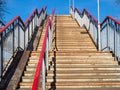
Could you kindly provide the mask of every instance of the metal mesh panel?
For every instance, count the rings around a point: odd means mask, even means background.
[[[8,62],[12,56],[13,54],[13,32],[11,31],[7,37],[5,37],[3,44],[3,70],[5,68]]]

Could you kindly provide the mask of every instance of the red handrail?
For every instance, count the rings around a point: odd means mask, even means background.
[[[83,14],[77,9],[79,8],[75,8],[76,11],[81,15]],[[73,9],[73,8],[72,7],[72,9]]]
[[[44,38],[43,44],[42,45],[42,49],[40,53],[38,64],[36,70],[36,72],[33,84],[32,89],[33,90],[37,90],[39,79],[42,67],[42,64],[45,50],[47,37],[48,33],[48,28],[50,24],[50,18],[47,23],[46,32]]]
[[[37,90],[38,84],[40,78],[38,77],[40,77],[41,69],[42,69],[42,65],[44,54],[46,45],[46,41],[47,39],[49,26],[51,26],[51,21],[52,21],[55,10],[55,8],[52,12],[52,18],[51,19],[49,18],[47,22],[45,35],[44,38],[43,44],[42,45],[42,49],[40,53],[38,64],[37,66],[35,75],[33,85],[32,86],[32,90]]]
[[[26,21],[24,22],[25,26],[30,20],[35,13],[38,14],[38,12],[36,8],[30,15]],[[41,10],[43,10],[42,8]]]
[[[83,15],[84,11],[85,12],[93,19],[95,23],[99,23],[98,22],[94,16],[85,8],[82,13],[76,8],[74,9],[81,15]]]
[[[17,16],[13,19],[7,24],[2,28],[0,30],[0,34],[6,29],[16,20],[21,17]]]
[[[94,16],[85,8],[84,11],[86,11],[88,15],[90,15],[97,24],[98,22]]]
[[[80,15],[84,15],[83,14],[84,11],[88,13],[87,14],[91,16],[96,23],[98,24],[98,22],[94,16],[86,9],[84,9],[82,13],[76,8],[75,9]],[[109,19],[110,19],[116,23],[116,24],[120,25],[120,22],[114,18],[110,16],[108,16],[102,21],[104,22],[100,23],[101,27],[103,24],[104,23]]]
[[[111,19],[113,21],[117,24],[120,25],[120,22],[114,18],[110,16],[107,16],[103,21],[101,24],[102,27],[103,23],[104,23],[108,20],[106,19]]]
[[[19,17],[21,16],[17,16],[14,18],[9,22],[2,28],[0,30],[0,34],[4,31],[13,23],[15,22],[13,21],[17,21],[15,20],[20,19],[22,24],[24,25],[22,26],[27,26],[25,25],[29,23],[29,21],[35,13],[38,15],[38,13],[37,9],[35,9],[26,21],[23,23],[23,20]],[[42,8],[40,14],[43,10],[43,8]]]

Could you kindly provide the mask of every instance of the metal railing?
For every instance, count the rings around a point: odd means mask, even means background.
[[[78,24],[82,27],[85,26],[88,31],[93,39],[97,47],[98,43],[98,35],[97,30],[98,32],[97,27],[97,20],[86,10],[88,9],[84,9],[82,13],[80,12],[79,11],[76,7],[75,10],[71,9],[72,15],[73,16],[75,16],[73,17],[77,20]],[[75,15],[73,15],[73,14],[74,14]]]
[[[44,39],[42,46],[42,47],[39,58],[38,64],[36,69],[36,73],[34,79],[33,85],[32,86],[32,90],[37,90],[40,78],[40,74],[42,73],[42,90],[46,90],[45,84],[46,70],[48,70],[48,54],[49,50],[51,50],[52,39],[53,27],[54,23],[53,25],[54,21],[54,16],[55,10],[52,11],[52,16],[48,19],[47,23],[46,28]]]
[[[110,16],[107,16],[103,22],[101,24],[101,43],[102,51],[110,51],[114,54],[115,58],[115,59],[120,60],[120,22],[119,22]]]
[[[3,77],[7,69],[13,60],[15,55],[18,50],[23,50],[27,47],[28,43],[31,39],[32,35],[34,32],[35,28],[39,26],[42,22],[43,19],[44,21],[46,14],[46,6],[44,9],[43,7],[39,13],[38,13],[37,9],[34,10],[30,16],[26,21],[27,22],[23,22],[21,18],[19,17],[21,16],[17,16],[2,28],[0,30],[0,74],[1,78]]]
[[[5,25],[1,20],[0,23],[0,28],[4,27]]]
[[[100,24],[101,30],[100,28],[101,42],[101,51],[110,51],[114,54],[115,58],[115,59],[120,60],[120,22],[109,16],[107,16],[104,21]],[[82,13],[76,8],[74,10],[71,6],[71,14],[73,18],[75,18],[78,23],[82,28],[84,25],[90,34],[96,45],[97,47],[98,45],[98,21],[89,13],[87,9],[84,9]]]

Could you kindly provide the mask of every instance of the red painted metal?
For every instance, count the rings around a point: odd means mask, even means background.
[[[86,9],[83,10],[86,11],[88,15],[90,15],[97,24],[98,22],[94,16]]]
[[[83,14],[84,11],[93,18],[93,19],[97,24],[98,22],[94,16],[86,9],[84,9],[82,13],[76,8],[75,9],[80,15],[84,15]],[[102,21],[104,22],[100,23],[101,27],[108,19],[110,19],[116,23],[116,24],[120,25],[120,22],[114,18],[110,16],[108,16]],[[71,8],[72,8],[72,7],[71,6]]]
[[[7,29],[10,25],[14,23],[14,21],[18,20],[16,19],[20,19],[20,20],[23,25],[24,26],[29,23],[30,20],[35,13],[38,15],[38,13],[37,9],[35,9],[26,21],[23,23],[22,18],[21,20],[20,16],[17,16],[13,19],[7,24],[2,28],[0,30],[0,34]],[[40,14],[43,10],[43,7],[40,12]]]
[[[28,18],[24,23],[26,26],[27,22],[28,24],[30,20],[35,13],[38,14],[38,13],[37,9],[35,9]],[[42,10],[43,10],[43,9],[42,8]],[[42,12],[42,11],[41,10],[41,12]]]
[[[76,8],[74,9],[81,15],[83,15],[84,11],[85,12],[93,19],[95,23],[97,23],[99,22],[95,19],[97,18],[93,18],[95,17],[86,9],[83,10],[83,12],[81,12]]]
[[[75,12],[76,11],[81,15],[83,14],[77,9],[79,8],[75,8]]]
[[[16,20],[21,17],[19,16],[17,16],[13,19],[7,24],[2,28],[0,30],[0,34],[6,29]]]
[[[36,72],[33,84],[32,89],[33,90],[37,90],[38,84],[40,77],[39,79],[40,75],[41,72],[43,59],[45,50],[47,37],[48,33],[48,28],[50,25],[50,20],[48,20],[46,28],[46,32],[44,38],[43,44],[42,45],[42,49],[40,53],[38,64],[36,70]]]
[[[38,83],[40,78],[40,74],[41,72],[43,59],[45,50],[47,37],[48,35],[48,31],[49,27],[51,27],[52,20],[55,12],[55,8],[52,12],[52,16],[50,20],[50,17],[47,22],[45,35],[44,38],[43,44],[42,45],[42,49],[40,53],[38,64],[37,66],[35,75],[34,80],[32,87],[32,90],[37,90],[38,86]]]
[[[120,25],[120,22],[114,18],[110,16],[107,16],[100,25],[102,26],[108,19],[110,19],[116,23],[116,24]]]

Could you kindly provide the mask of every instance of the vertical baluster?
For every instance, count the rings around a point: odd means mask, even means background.
[[[29,43],[30,33],[30,23],[28,21],[28,41]]]
[[[45,85],[45,60],[44,62],[45,59],[43,57],[42,68],[42,90],[46,90]]]
[[[46,65],[47,71],[49,67],[48,64],[48,50],[49,52],[48,47],[48,39],[47,37],[46,44],[46,57],[45,55],[46,59]]]
[[[1,58],[0,63],[0,82],[2,78],[3,68],[3,33],[1,33],[0,36],[1,40],[0,38],[0,45],[1,43],[0,48],[1,51],[0,52],[1,55],[0,60]]]
[[[107,47],[110,52],[110,45],[109,47],[110,43],[110,27],[109,20],[108,18],[107,25]]]
[[[114,51],[115,59],[116,61],[117,49],[117,33],[116,35],[117,31],[117,25],[118,24],[114,23]]]
[[[12,46],[13,50],[13,60],[14,58],[14,49],[15,45],[14,47],[15,42],[14,39],[15,35],[14,24],[13,22],[12,27],[13,36],[12,39],[13,37],[12,41],[13,43],[12,44],[13,48]]]
[[[32,22],[31,31],[31,35],[30,34],[31,38],[30,36],[31,39],[33,37],[31,36],[33,33],[34,29],[34,16],[32,16],[31,24]]]
[[[25,33],[27,29],[22,30],[24,31],[24,50],[26,46],[26,33]]]
[[[49,34],[49,50],[51,50],[51,30],[49,26],[48,30]]]
[[[18,51],[20,47],[20,22],[18,18]]]

